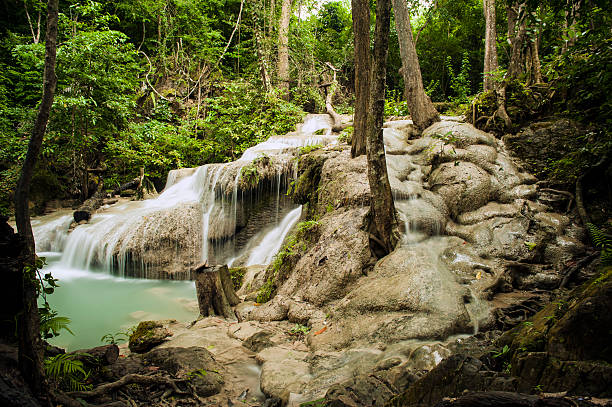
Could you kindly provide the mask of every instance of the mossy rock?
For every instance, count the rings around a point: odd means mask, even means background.
[[[162,343],[168,337],[173,334],[160,323],[155,321],[144,321],[139,323],[137,327],[129,337],[129,348],[131,352],[139,353],[143,353]]]
[[[550,356],[563,360],[597,360],[612,364],[612,311],[612,266],[604,269],[596,276],[586,283],[575,289],[566,296],[551,303],[534,315],[531,321],[525,323],[504,334],[498,341],[499,346],[510,345],[514,365],[525,352],[548,352]]]

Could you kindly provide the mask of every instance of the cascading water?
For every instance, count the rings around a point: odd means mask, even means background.
[[[284,194],[293,175],[295,155],[299,147],[335,143],[337,138],[331,135],[331,123],[328,115],[309,115],[296,132],[281,136],[272,136],[266,141],[246,150],[239,160],[225,164],[210,164],[194,169],[173,170],[169,173],[165,188],[157,198],[143,201],[132,201],[114,205],[93,215],[89,223],[78,226],[68,234],[69,217],[60,218],[52,225],[48,224],[35,229],[38,247],[51,251],[63,252],[60,261],[63,266],[74,269],[102,270],[123,276],[182,279],[189,278],[191,269],[200,262],[223,263],[241,257],[243,264],[268,264],[292,226],[297,222],[301,212]],[[247,179],[241,175],[248,169],[251,177]]]

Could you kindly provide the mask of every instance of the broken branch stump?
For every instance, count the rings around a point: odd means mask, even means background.
[[[196,290],[200,314],[203,317],[214,315],[221,316],[227,319],[237,319],[232,307],[237,305],[240,301],[234,290],[227,265],[209,266],[206,263],[198,265],[194,270],[196,285]]]

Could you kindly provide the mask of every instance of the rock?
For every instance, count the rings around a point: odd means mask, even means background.
[[[191,383],[194,385],[197,394],[201,397],[206,397],[216,394],[220,391],[224,381],[220,373],[222,368],[214,359],[209,351],[200,347],[191,347],[187,348],[166,348],[156,349],[143,355],[143,361],[148,364],[159,367],[177,378],[189,378]]]
[[[471,163],[465,162],[459,162],[459,164],[451,163],[444,163],[434,170],[429,180],[429,184],[432,191],[442,196],[450,211],[451,216],[455,217],[461,213],[475,210],[484,205],[488,202],[491,192],[491,182],[488,173],[482,169]]]
[[[568,152],[575,151],[581,147],[581,142],[579,136],[585,133],[585,129],[576,122],[563,118],[554,118],[532,123],[516,134],[507,134],[502,139],[510,151],[516,156],[522,159],[527,170],[543,178],[554,176],[548,164],[565,157]]]
[[[73,360],[79,360],[87,365],[96,367],[110,365],[116,362],[119,356],[119,347],[115,344],[110,344],[89,349],[82,349],[69,353],[76,356]]]
[[[139,323],[135,331],[130,335],[129,342],[129,350],[136,353],[143,353],[160,344],[168,337],[172,335],[172,333],[160,323],[155,321],[144,321]]]
[[[257,332],[248,338],[243,342],[243,346],[252,351],[256,353],[266,348],[274,346],[274,343],[269,339],[273,336],[272,332],[261,331]]]
[[[261,390],[269,397],[277,397],[287,401],[291,392],[297,393],[301,390],[302,386],[311,380],[310,369],[310,365],[304,361],[307,355],[305,352],[295,351],[281,347],[269,347],[257,354],[257,360],[262,364],[261,379]]]
[[[74,220],[78,225],[82,221],[89,221],[91,214],[89,211],[82,210],[78,210],[73,213]]]

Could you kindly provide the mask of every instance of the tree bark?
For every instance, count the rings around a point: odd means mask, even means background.
[[[370,16],[369,1],[365,0],[352,0],[352,20],[354,36],[355,86],[355,98],[354,129],[351,144],[351,157],[354,158],[366,153],[367,123],[367,119],[369,111],[370,87]]]
[[[526,16],[525,7],[526,7],[525,3],[514,3],[514,6],[508,8],[508,38],[511,46],[510,59],[507,74],[507,78],[512,79],[518,79],[520,75],[524,72],[523,67],[523,57],[524,55],[523,50],[527,32]]]
[[[278,85],[282,92],[282,97],[287,100],[289,99],[289,62],[288,43],[289,25],[290,21],[292,0],[283,0],[282,3],[281,14],[279,23],[278,46],[278,60],[277,67],[279,83]]]
[[[58,29],[58,0],[49,0],[47,10],[46,43],[45,63],[43,92],[42,99],[29,143],[27,152],[15,193],[15,214],[18,231],[25,243],[25,265],[34,266],[36,257],[34,239],[30,222],[29,205],[29,191],[34,168],[40,152],[52,105],[57,81],[55,73],[57,33]],[[24,378],[38,397],[45,401],[48,393],[48,387],[43,367],[43,345],[40,336],[38,307],[37,300],[37,281],[36,271],[23,274],[23,289],[24,307],[18,321],[19,343],[19,366]]]
[[[493,90],[495,86],[493,74],[492,73],[498,69],[498,64],[496,42],[496,17],[495,0],[483,0],[483,6],[485,18],[485,42],[484,73],[483,87],[484,91]]]
[[[429,97],[425,92],[416,49],[414,44],[409,12],[405,0],[393,0],[393,5],[397,30],[405,89],[405,96],[407,103],[414,125],[419,129],[423,129],[440,120],[439,115]]]
[[[397,223],[392,193],[388,177],[383,139],[383,129],[385,94],[386,64],[387,60],[391,5],[389,0],[378,0],[376,8],[376,18],[374,56],[373,60],[370,97],[371,113],[368,118],[367,147],[368,169],[368,176],[371,194],[370,219],[370,233],[374,236],[371,240],[381,247],[383,254],[391,252],[397,243],[396,227]]]
[[[205,317],[212,315],[217,315],[229,319],[236,319],[235,314],[231,307],[238,304],[241,301],[235,293],[227,265],[208,267],[205,263],[195,268],[196,289],[200,313],[200,316]]]

